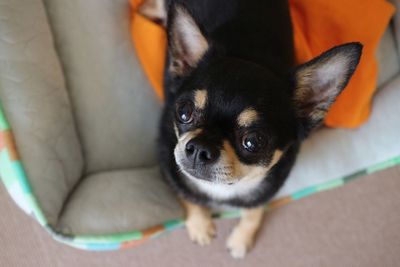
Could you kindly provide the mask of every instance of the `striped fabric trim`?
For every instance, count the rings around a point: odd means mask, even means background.
[[[58,233],[50,226],[41,209],[36,198],[33,193],[22,163],[16,149],[16,144],[10,126],[5,117],[2,107],[0,106],[0,177],[6,189],[17,204],[28,214],[32,216],[52,235],[54,239],[58,241],[80,249],[101,251],[106,250],[116,250],[138,246],[147,240],[155,238],[162,234],[173,231],[184,226],[184,219],[179,219],[165,222],[162,224],[140,231],[102,235],[86,236],[69,236]],[[348,176],[325,183],[303,189],[287,197],[277,199],[270,202],[266,205],[267,211],[271,210],[316,193],[339,187],[359,177],[369,174],[400,164],[400,156],[391,159],[372,166]],[[239,211],[229,211],[215,214],[214,218],[220,218],[227,219],[240,217]]]

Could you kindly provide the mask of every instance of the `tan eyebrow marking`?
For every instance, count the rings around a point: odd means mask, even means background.
[[[283,154],[283,151],[279,149],[276,149],[273,155],[273,157],[269,165],[269,168],[272,168],[281,158]]]
[[[194,99],[195,107],[199,109],[204,109],[207,101],[208,92],[204,89],[200,89],[202,90],[196,90],[194,95]]]
[[[240,113],[237,119],[239,126],[243,127],[247,127],[259,119],[258,113],[252,108],[247,108]]]

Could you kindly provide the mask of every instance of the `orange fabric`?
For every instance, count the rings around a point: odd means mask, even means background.
[[[328,126],[353,128],[359,126],[369,118],[371,102],[377,83],[377,63],[375,55],[380,40],[394,11],[394,6],[383,0],[291,0],[290,4],[293,23],[296,54],[298,63],[303,63],[309,60],[335,45],[347,42],[358,41],[364,44],[363,54],[358,68],[347,87],[338,98],[328,113],[324,123]]]
[[[326,126],[351,128],[358,127],[369,118],[372,97],[376,87],[378,70],[375,54],[380,40],[395,10],[393,6],[384,0],[289,0],[293,24],[296,58],[298,63],[304,63],[332,47],[347,42],[358,41],[364,44],[363,54],[358,68],[347,87],[332,107],[327,116],[325,122]],[[132,36],[140,61],[149,80],[159,97],[163,98],[163,90],[162,85],[166,46],[166,35],[164,30],[159,26],[137,14],[136,9],[142,0],[130,0],[133,7]]]
[[[133,42],[140,62],[142,64],[144,71],[156,93],[159,98],[163,100],[163,76],[165,61],[165,55],[167,43],[167,39],[165,31],[162,27],[156,24],[137,13],[137,8],[143,0],[130,0],[131,4],[133,7],[133,12],[131,28]]]

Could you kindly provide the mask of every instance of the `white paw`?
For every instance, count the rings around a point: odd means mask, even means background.
[[[226,245],[232,257],[236,259],[240,259],[244,258],[249,250],[252,246],[254,241],[253,240],[253,235],[249,234],[248,233],[248,232],[239,227],[235,227],[230,235],[227,240]]]
[[[189,218],[186,222],[186,226],[190,239],[200,245],[203,246],[210,244],[212,240],[215,236],[216,232],[215,226],[211,218],[197,217],[191,217],[193,218]]]

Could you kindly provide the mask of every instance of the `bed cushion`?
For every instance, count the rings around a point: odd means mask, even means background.
[[[136,229],[145,229],[151,226],[157,225],[161,222],[183,217],[182,209],[179,207],[170,190],[162,181],[160,177],[160,170],[156,167],[151,168],[138,168],[127,170],[122,170],[103,172],[96,174],[90,175],[84,179],[80,185],[71,195],[57,226],[58,231],[66,234],[83,235],[92,235],[109,234],[127,232]]]
[[[81,148],[72,114],[72,109],[66,89],[64,75],[56,52],[53,46],[52,37],[43,4],[40,0],[22,2],[10,0],[0,0],[0,101],[14,134],[15,141],[33,190],[49,223],[53,224],[57,222],[59,213],[70,192],[81,178],[83,174],[84,161]],[[16,159],[14,153],[9,157]],[[9,129],[3,125],[3,129]]]
[[[45,2],[49,21],[53,31],[53,36],[58,54],[64,70],[67,87],[74,111],[75,120],[85,156],[86,163],[85,168],[86,173],[91,173],[113,169],[150,166],[156,164],[155,147],[158,122],[161,104],[155,97],[140,67],[129,35],[130,15],[130,7],[128,1],[124,0],[109,1],[87,0],[50,0]]]
[[[164,183],[157,169],[158,164],[155,151],[159,111],[161,107],[143,74],[131,42],[129,25],[130,13],[128,0],[69,0],[27,1],[0,0],[0,176],[14,200],[28,213],[34,216],[56,239],[79,248],[92,249],[117,249],[131,246],[165,231],[181,226],[183,213],[172,193]],[[319,191],[341,185],[357,174],[369,172],[399,163],[400,143],[395,141],[400,128],[397,116],[400,111],[396,99],[400,98],[400,78],[390,79],[398,73],[397,51],[394,47],[393,34],[387,34],[381,47],[383,58],[381,65],[385,75],[391,73],[381,82],[386,84],[376,97],[371,120],[362,128],[355,130],[323,130],[318,132],[305,143],[294,171],[279,196],[286,198],[274,202],[275,207]],[[237,212],[227,212],[224,217],[237,216]]]

